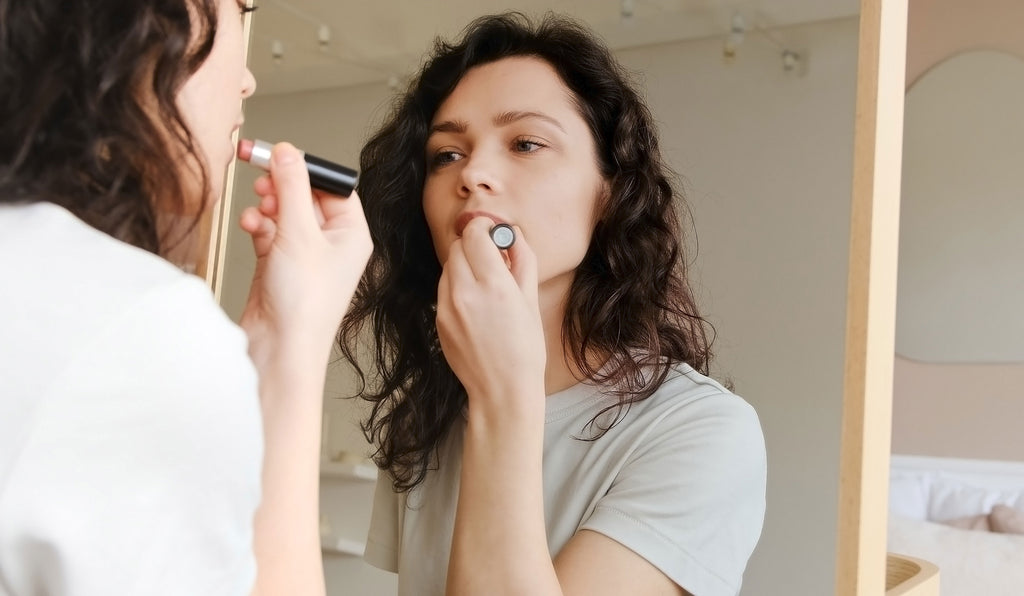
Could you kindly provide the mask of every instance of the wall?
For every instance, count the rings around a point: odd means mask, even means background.
[[[898,454],[997,460],[1021,460],[1024,456],[1024,433],[1021,429],[1021,422],[1024,418],[1024,364],[939,364],[920,362],[897,356],[895,360],[892,451]]]
[[[624,53],[626,64],[647,69],[648,94],[662,127],[664,148],[670,161],[685,178],[699,240],[697,274],[704,291],[706,307],[719,333],[717,367],[758,410],[766,434],[769,462],[768,511],[764,533],[746,574],[746,594],[825,594],[833,591],[835,533],[841,405],[857,22],[847,20],[782,31],[779,38],[810,50],[807,76],[793,78],[782,71],[777,51],[752,37],[742,48],[738,63],[723,68],[718,40],[689,44],[673,52],[649,50]]]
[[[951,57],[924,75],[906,92],[904,130],[895,349],[898,354],[918,361],[956,363],[1024,363],[1024,312],[1020,308],[1020,297],[1024,295],[1024,190],[1024,119],[1019,117],[1024,100],[1024,59],[1004,52],[971,51]]]
[[[1024,416],[1024,364],[949,364],[920,362],[897,354],[895,359],[892,452],[902,454],[1005,460],[1022,460],[1024,441],[1018,423]],[[981,49],[992,49],[1024,59],[1024,38],[1017,27],[1024,17],[1024,4],[1016,0],[981,0],[969,3],[958,0],[911,0],[909,4],[907,83],[908,90],[930,70],[958,53]],[[979,103],[967,110],[981,111],[991,108],[983,92],[967,95]],[[1014,306],[1020,303],[1019,295],[989,296],[985,299],[1005,301],[1004,306]],[[977,230],[975,242],[980,245],[986,243],[985,230]],[[900,225],[913,225],[905,219]],[[911,163],[909,154],[903,165]]]
[[[641,80],[661,130],[663,151],[681,177],[699,238],[693,273],[702,302],[718,333],[715,374],[727,378],[758,411],[765,431],[769,461],[768,510],[763,537],[749,565],[743,594],[765,596],[828,594],[834,590],[838,472],[856,60],[857,20],[846,19],[775,31],[773,35],[800,50],[809,50],[804,76],[783,72],[778,48],[754,33],[749,34],[734,63],[723,64],[720,39],[644,47],[618,53],[627,68],[646,71]],[[256,96],[248,101],[244,136],[296,141],[309,151],[352,164],[370,123],[380,118],[386,88],[360,87],[289,96]],[[331,557],[326,564],[331,593],[385,594],[386,581],[354,559]],[[234,317],[240,311],[252,266],[247,239],[237,233],[229,246],[224,305]],[[326,408],[333,414],[331,449],[362,449],[357,432],[339,432],[355,415],[351,402],[328,399]],[[333,370],[328,398],[343,392],[344,370]],[[368,511],[369,502],[355,495],[346,512]],[[237,189],[248,189],[254,174],[242,166]],[[234,217],[246,201],[237,200]]]
[[[1024,3],[1016,0],[908,0],[908,26],[906,75],[908,88],[929,69],[958,52],[981,49],[993,49],[1024,57],[1024,37],[1020,33],[1020,23],[1024,22]]]
[[[358,152],[373,123],[378,121],[387,104],[388,90],[385,86],[363,86],[329,91],[265,96],[256,95],[246,103],[242,137],[272,141],[289,140],[306,151],[355,167],[358,163]],[[367,446],[355,425],[360,411],[355,401],[340,399],[352,393],[346,368],[338,362],[329,366],[325,395],[325,417],[329,425],[327,452],[333,455],[341,451],[366,454]],[[371,509],[373,482],[346,482],[322,479],[321,508],[341,535],[351,539],[364,539]],[[324,561],[329,594],[373,594],[382,596],[396,592],[395,576],[366,564],[360,557],[326,553]],[[237,320],[244,307],[249,283],[255,264],[248,236],[236,228],[236,232],[230,235],[227,249],[222,304],[230,316]],[[255,203],[251,190],[253,181],[261,172],[241,162],[237,168],[232,218],[236,222],[243,208]]]

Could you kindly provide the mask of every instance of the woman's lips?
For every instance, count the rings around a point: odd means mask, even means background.
[[[455,232],[460,238],[465,228],[471,220],[477,217],[485,217],[491,219],[495,224],[508,223],[508,222],[498,216],[488,212],[479,211],[463,212],[456,218],[455,225]]]

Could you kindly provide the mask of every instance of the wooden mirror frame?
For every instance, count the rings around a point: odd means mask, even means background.
[[[226,253],[229,230],[234,223],[231,218],[234,189],[235,172],[237,160],[232,160],[227,169],[220,201],[203,215],[198,224],[198,234],[204,246],[200,246],[195,272],[198,276],[203,277],[212,290],[215,300],[220,304],[226,260]],[[246,41],[242,58],[248,63],[248,53],[252,43],[252,10],[243,14],[243,37]],[[235,130],[232,136],[232,142],[236,144],[240,130]],[[252,8],[254,0],[246,0],[245,5]]]
[[[881,595],[885,592],[889,462],[891,435],[893,357],[894,353],[899,221],[908,0],[862,0],[861,4],[856,105],[846,335],[838,520],[836,594],[843,596]]]

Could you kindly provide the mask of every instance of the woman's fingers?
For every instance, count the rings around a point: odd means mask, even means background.
[[[257,208],[264,215],[268,217],[275,217],[278,212],[278,201],[276,196],[272,195],[267,195],[260,198]]]
[[[308,225],[315,222],[317,229],[328,230],[357,228],[362,230],[366,226],[360,198],[355,191],[345,198],[311,188],[302,152],[287,143],[279,143],[272,149],[271,172],[257,178],[254,183],[254,191],[262,198],[257,206],[264,215],[275,218],[279,224],[288,229],[293,225]],[[280,217],[282,208],[287,211],[284,223]],[[312,209],[306,209],[303,203],[311,200]]]
[[[473,219],[467,224],[462,233],[462,241],[466,258],[475,278],[480,281],[489,280],[495,281],[506,277],[508,269],[500,250],[496,246],[490,236],[490,230],[494,223],[491,219],[484,217],[478,217]]]
[[[256,178],[253,184],[253,188],[256,194],[261,196],[274,194],[275,188],[269,174],[263,174]]]
[[[489,233],[493,223],[489,218],[480,217],[472,219],[464,230],[461,240],[465,257],[476,280],[490,280],[496,282],[507,278],[509,271],[517,286],[535,303],[538,296],[538,277],[536,257],[518,225],[513,227],[516,234],[516,241],[506,250],[497,249]]]
[[[510,248],[505,250],[510,262],[510,270],[517,284],[524,294],[536,302],[538,298],[538,274],[536,257],[518,226],[513,226],[516,233],[516,240]]]
[[[276,224],[272,218],[264,215],[258,207],[249,207],[242,211],[240,218],[240,226],[251,236],[256,254],[259,256],[266,254],[276,234]]]
[[[461,239],[454,241],[450,248],[447,261],[444,266],[443,270],[452,291],[458,291],[458,288],[472,284],[476,282],[476,278],[472,269],[468,262],[463,241]]]
[[[316,203],[319,212],[323,217],[325,229],[354,226],[365,227],[365,216],[358,193],[354,191],[347,197],[342,197],[319,191],[315,191]]]
[[[275,144],[272,150],[270,164],[270,173],[277,201],[277,220],[280,227],[289,229],[294,225],[298,230],[319,228],[313,210],[308,207],[312,194],[309,179],[302,152],[289,143],[284,142]]]

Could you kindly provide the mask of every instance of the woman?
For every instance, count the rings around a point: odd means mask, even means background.
[[[763,524],[766,467],[763,435],[750,405],[708,377],[709,343],[686,277],[675,197],[661,158],[651,115],[607,49],[579,24],[550,16],[536,26],[514,13],[475,21],[456,44],[440,43],[383,128],[363,147],[361,189],[376,249],[340,338],[353,364],[362,325],[372,326],[377,384],[363,393],[374,405],[363,430],[377,444],[376,461],[386,472],[378,485],[367,551],[369,562],[398,573],[400,594],[735,594]],[[499,222],[513,225],[519,238],[503,253],[487,232]]]
[[[216,203],[233,150],[232,134],[241,124],[241,102],[256,86],[243,58],[242,14],[249,10],[243,0],[93,0],[82,2],[0,0],[0,329],[0,553],[0,592],[7,594],[323,594],[317,515],[319,435],[323,377],[333,336],[372,248],[359,200],[312,193],[300,152],[285,143],[274,148],[270,174],[254,183],[261,203],[243,213],[240,226],[252,236],[258,266],[240,329],[226,318],[203,283],[160,258],[180,239],[167,236],[172,218],[197,217]]]

